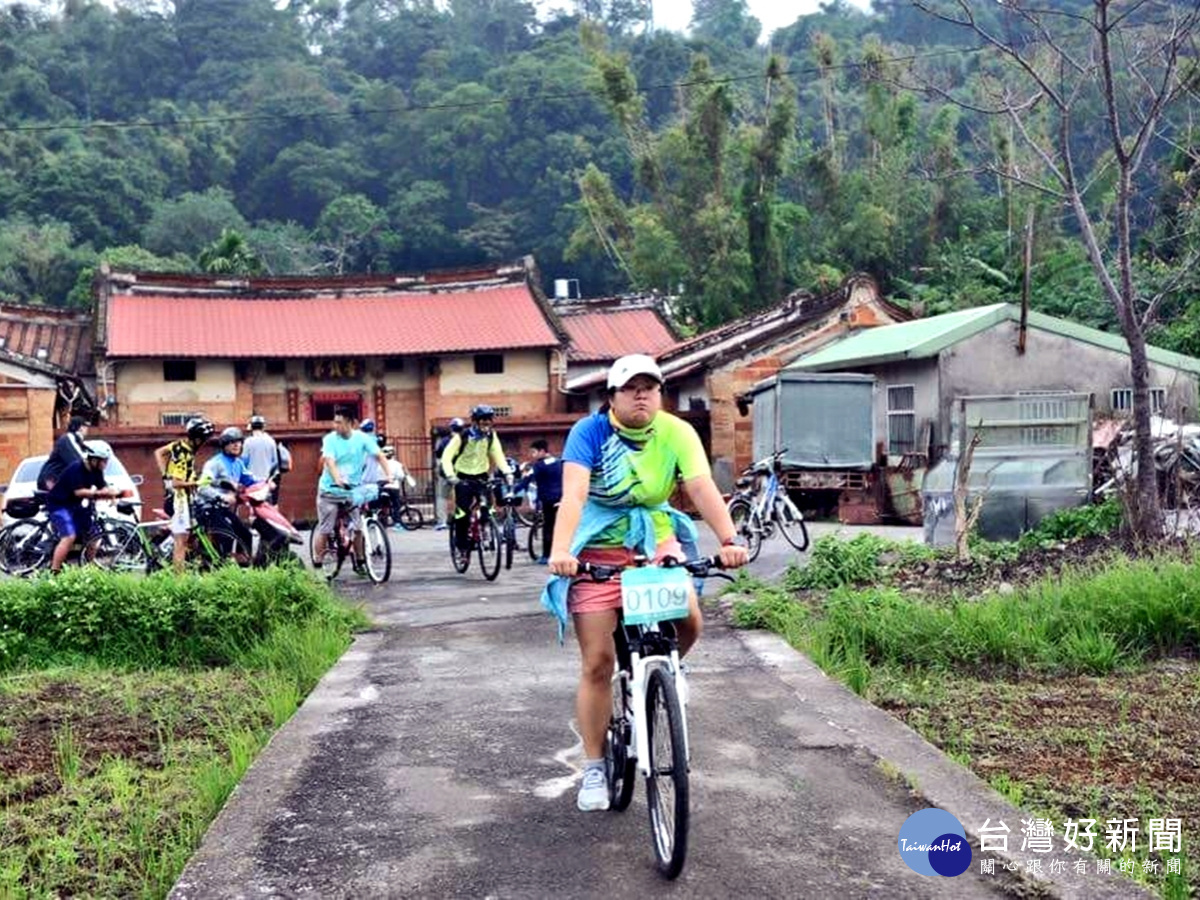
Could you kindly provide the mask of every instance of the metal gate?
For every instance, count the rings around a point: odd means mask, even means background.
[[[435,441],[429,434],[416,432],[414,433],[388,433],[387,438],[388,442],[395,450],[395,456],[417,482],[416,487],[410,488],[408,496],[411,503],[420,507],[428,521],[433,514],[434,493],[435,489],[433,449]]]

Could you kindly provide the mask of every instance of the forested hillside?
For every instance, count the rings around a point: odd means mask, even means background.
[[[311,274],[423,269],[535,254],[546,278],[578,277],[586,296],[638,289],[676,294],[690,324],[702,328],[773,302],[796,287],[819,291],[854,269],[872,272],[890,295],[934,311],[1021,297],[1025,217],[1035,216],[1031,292],[1036,309],[1114,329],[1068,205],[1051,191],[1021,131],[1048,128],[1035,102],[1018,118],[992,116],[984,101],[1010,78],[1014,103],[1021,99],[1018,74],[975,33],[901,1],[879,0],[870,14],[836,1],[767,37],[741,0],[697,0],[690,36],[647,28],[642,0],[588,0],[542,18],[522,0],[118,0],[114,2],[7,3],[0,17],[0,298],[53,305],[86,304],[89,273],[100,258],[140,268]],[[1162,120],[1134,186],[1135,277],[1147,296],[1165,287],[1153,341],[1200,354],[1200,294],[1190,254],[1195,251],[1195,95],[1184,91]],[[1116,192],[1098,84],[1094,96],[1080,94],[1071,143],[1078,153],[1085,199],[1101,221]],[[1031,46],[1044,37],[1022,17],[992,2],[979,7],[980,25],[1012,46]],[[1081,0],[1047,0],[1066,28],[1086,29]],[[1195,84],[1194,56],[1180,64],[1183,80]],[[1125,71],[1115,88],[1136,87],[1137,71]]]

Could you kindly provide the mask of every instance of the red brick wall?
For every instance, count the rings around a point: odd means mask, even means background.
[[[56,391],[52,388],[41,388],[24,385],[0,385],[0,479],[6,483],[22,459],[30,456],[49,453],[56,436],[53,430],[53,420]]]

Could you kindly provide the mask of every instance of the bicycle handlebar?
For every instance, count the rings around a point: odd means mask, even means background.
[[[716,577],[734,581],[733,577],[724,572],[719,556],[715,555],[688,561],[680,561],[671,556],[665,557],[660,563],[644,562],[631,565],[609,566],[585,562],[579,562],[579,574],[590,576],[591,580],[598,582],[608,581],[627,568],[636,568],[642,565],[659,565],[670,568],[681,567],[687,570],[690,575],[701,578]]]

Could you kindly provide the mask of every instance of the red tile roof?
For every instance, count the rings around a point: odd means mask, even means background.
[[[212,357],[229,358],[308,357],[330,355],[409,355],[558,346],[560,340],[526,284],[511,284],[506,286],[441,292],[380,291],[366,295],[339,296],[328,294],[299,297],[241,297],[115,292],[107,304],[107,355],[111,357]]]
[[[603,311],[560,314],[563,326],[570,336],[568,358],[572,361],[601,362],[614,360],[628,353],[643,353],[655,355],[675,344],[677,339],[661,316],[651,307],[611,309]]]

